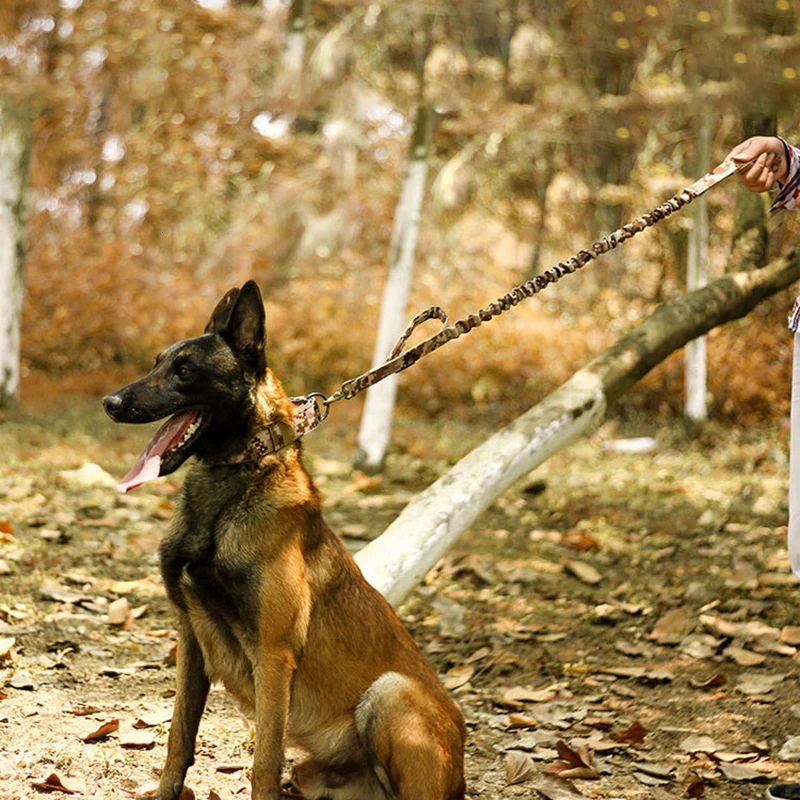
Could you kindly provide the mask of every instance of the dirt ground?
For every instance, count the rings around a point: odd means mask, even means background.
[[[527,797],[570,798],[759,798],[770,780],[800,778],[800,746],[784,746],[800,729],[797,683],[800,639],[800,591],[789,571],[785,540],[788,432],[781,426],[742,430],[710,424],[695,432],[650,422],[651,427],[607,424],[590,440],[576,444],[496,501],[400,610],[404,620],[460,704],[468,721],[468,797],[475,798]],[[113,491],[106,473],[120,478],[148,437],[144,430],[108,423],[96,401],[77,398],[59,405],[5,416],[0,433],[0,800],[38,797],[50,781],[52,796],[67,796],[55,781],[87,798],[125,798],[156,777],[164,758],[173,685],[175,632],[158,571],[156,545],[171,515],[180,474],[122,497]],[[354,548],[381,531],[413,495],[491,432],[492,423],[448,421],[437,425],[401,418],[387,474],[382,480],[365,479],[350,470],[358,408],[336,408],[329,422],[305,441],[306,461],[326,496],[328,520]],[[187,779],[199,799],[248,797],[251,729],[222,689],[214,688],[198,739],[197,760]],[[655,436],[656,450],[636,454],[619,452],[619,440],[642,435]]]

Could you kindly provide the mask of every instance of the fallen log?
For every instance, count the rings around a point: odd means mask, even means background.
[[[747,315],[758,303],[800,279],[800,247],[795,247],[763,268],[725,275],[699,290],[669,300],[656,309],[645,321],[592,361],[549,396],[465,456],[445,474],[408,504],[387,530],[358,553],[356,559],[368,581],[380,590],[394,606],[399,604],[468,527],[501,493],[578,437],[596,428],[605,415],[606,409],[668,355],[709,330]]]

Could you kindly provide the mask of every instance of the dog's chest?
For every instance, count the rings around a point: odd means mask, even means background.
[[[225,515],[187,514],[179,510],[169,535],[162,545],[162,571],[170,599],[180,608],[203,652],[206,672],[212,680],[221,681],[240,702],[245,711],[253,704],[253,686],[252,667],[258,639],[258,596],[259,576],[253,559],[247,556],[249,546],[241,531]],[[237,533],[242,541],[236,546]]]
[[[237,628],[257,618],[257,597],[258,577],[252,553],[257,544],[253,527],[245,522],[249,515],[243,505],[243,492],[240,485],[234,482],[213,484],[206,480],[191,482],[187,480],[171,527],[160,548],[162,573],[170,599],[180,608],[192,607],[202,609],[216,624]]]

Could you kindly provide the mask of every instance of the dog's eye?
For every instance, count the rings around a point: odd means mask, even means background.
[[[188,364],[182,363],[175,366],[175,373],[179,379],[184,380],[188,379],[191,374],[191,370]]]

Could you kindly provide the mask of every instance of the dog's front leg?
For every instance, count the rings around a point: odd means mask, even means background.
[[[281,796],[280,781],[284,752],[285,733],[289,708],[292,675],[296,665],[295,659],[290,650],[269,648],[262,651],[254,670],[255,692],[255,743],[252,776],[252,800],[274,800]]]
[[[194,762],[195,740],[210,686],[205,670],[203,655],[188,619],[181,618],[179,628],[176,696],[167,745],[167,756],[157,791],[149,800],[176,800],[181,794],[187,770]]]

